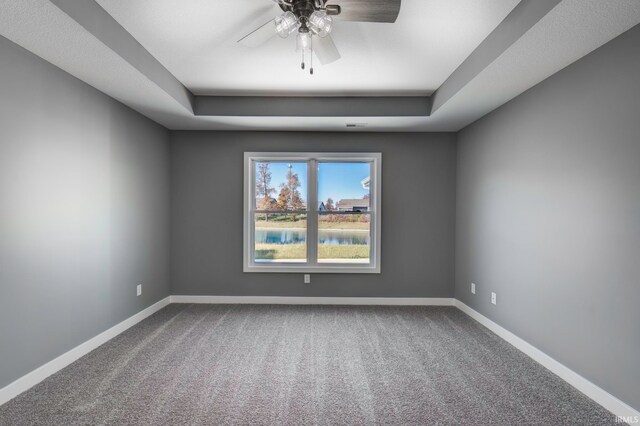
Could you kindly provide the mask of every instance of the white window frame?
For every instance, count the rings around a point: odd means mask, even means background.
[[[295,152],[244,152],[244,161],[243,266],[243,272],[302,273],[380,273],[381,233],[381,187],[382,153],[317,153]],[[370,244],[371,250],[369,264],[347,263],[318,263],[317,258],[318,226],[317,163],[326,161],[331,162],[371,162],[370,203]],[[307,163],[307,262],[303,263],[288,262],[266,263],[255,262],[255,228],[254,213],[256,209],[255,184],[255,162],[303,162]]]

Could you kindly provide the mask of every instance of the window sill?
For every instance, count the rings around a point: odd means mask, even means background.
[[[338,264],[325,264],[316,266],[293,264],[283,264],[279,265],[269,264],[263,265],[250,265],[244,267],[243,272],[248,273],[310,273],[319,274],[323,273],[346,274],[381,274],[380,268],[369,264],[365,265],[349,264],[342,265]]]

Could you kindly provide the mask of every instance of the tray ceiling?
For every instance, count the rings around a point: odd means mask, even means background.
[[[318,69],[314,77],[300,71],[292,40],[273,39],[263,50],[251,50],[235,44],[253,25],[278,13],[277,6],[269,0],[192,0],[181,2],[166,0],[0,0],[0,34],[72,75],[170,129],[224,130],[387,131],[457,131],[640,23],[640,0],[521,0],[404,0],[397,25],[336,23],[335,39],[343,55],[343,60]],[[291,107],[302,103],[305,114]],[[308,97],[288,102],[289,96]],[[254,95],[270,96],[267,100]]]
[[[248,48],[235,43],[239,38],[283,12],[273,0],[192,0],[186,1],[164,0],[96,0],[112,16],[181,82],[195,94],[246,95],[381,95],[429,95],[442,84],[445,80],[498,25],[520,0],[403,0],[399,16],[395,24],[363,23],[335,21],[332,36],[342,55],[341,60],[325,66],[316,63],[313,77],[300,69],[300,56],[295,51],[295,36],[284,40],[276,36],[258,48]]]

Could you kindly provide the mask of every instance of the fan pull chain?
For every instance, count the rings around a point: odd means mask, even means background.
[[[302,56],[301,69],[304,70],[305,68],[305,64],[304,49],[300,49],[302,50]]]
[[[310,75],[312,75],[314,74],[313,63],[313,37],[311,37],[310,40]]]

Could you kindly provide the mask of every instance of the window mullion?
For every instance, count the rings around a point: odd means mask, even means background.
[[[307,215],[307,250],[308,264],[314,266],[318,264],[318,215],[317,208],[318,204],[317,187],[317,160],[309,160],[308,165],[308,188],[307,192],[308,196]]]
[[[255,211],[257,207],[256,204],[256,186],[255,161],[251,160],[249,173],[250,177],[250,185],[247,189],[249,199],[245,202],[249,202],[249,214],[247,226],[249,231],[248,245],[249,259],[250,264],[255,265]]]

